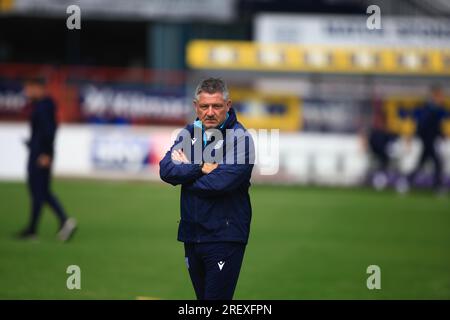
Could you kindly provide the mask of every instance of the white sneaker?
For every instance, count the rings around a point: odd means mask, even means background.
[[[77,224],[76,220],[72,218],[68,218],[58,233],[58,237],[61,241],[65,242],[69,240],[73,235],[77,228]]]

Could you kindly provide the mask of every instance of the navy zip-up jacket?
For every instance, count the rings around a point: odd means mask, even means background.
[[[53,157],[54,149],[54,141],[57,128],[56,115],[56,108],[53,101],[50,97],[46,97],[40,100],[32,102],[31,111],[31,117],[30,121],[31,127],[31,137],[28,143],[29,150],[30,164],[36,163],[35,159],[41,154],[46,154]]]
[[[199,126],[200,120],[185,127],[185,132],[189,133],[188,137],[179,136],[171,148],[160,162],[160,176],[162,180],[175,186],[181,184],[181,218],[178,231],[178,240],[187,243],[220,242],[226,241],[247,243],[249,235],[252,212],[249,194],[250,180],[254,161],[254,145],[251,137],[243,126],[237,121],[235,111],[230,107],[227,118],[220,128],[224,141],[220,139],[213,139],[207,141],[205,132],[201,131],[201,137],[194,130],[195,125]],[[173,149],[178,149],[184,138],[184,150],[185,154],[190,146],[192,156],[195,148],[200,142],[202,152],[208,148],[213,156],[217,150],[223,150],[222,163],[218,160],[219,166],[209,174],[203,174],[199,163],[204,160],[202,153],[202,159],[190,158],[191,163],[175,164],[170,157]],[[227,155],[233,155],[233,159],[228,162]],[[246,160],[237,162],[239,158]],[[244,131],[245,135],[239,135]]]

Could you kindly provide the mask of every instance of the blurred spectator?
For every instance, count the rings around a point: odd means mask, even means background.
[[[438,85],[433,85],[430,91],[430,98],[421,106],[410,112],[403,110],[400,112],[402,117],[408,116],[413,117],[416,123],[416,133],[422,144],[422,151],[417,165],[413,171],[408,175],[406,179],[400,179],[399,183],[397,186],[398,191],[409,191],[409,186],[413,184],[417,175],[422,169],[427,160],[431,159],[434,165],[433,180],[433,188],[439,192],[443,192],[443,179],[442,160],[436,145],[439,139],[442,135],[442,122],[449,114],[444,105],[445,97],[442,88]],[[409,144],[411,137],[408,137]]]
[[[31,213],[29,226],[18,234],[19,239],[32,239],[36,238],[37,232],[37,226],[43,204],[48,203],[55,213],[59,221],[60,226],[58,236],[63,241],[67,241],[73,234],[76,229],[76,221],[72,218],[68,218],[63,208],[58,200],[53,194],[50,189],[51,177],[51,170],[53,162],[54,148],[54,141],[57,128],[56,115],[56,107],[53,99],[47,96],[44,82],[39,79],[30,79],[25,84],[25,94],[30,103],[30,113],[31,137],[27,144],[29,150],[29,154],[27,170],[28,185],[31,197]]]

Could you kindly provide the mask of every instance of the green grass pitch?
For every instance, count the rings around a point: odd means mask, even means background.
[[[450,299],[450,199],[423,192],[400,196],[391,191],[377,192],[366,189],[348,189],[265,186],[251,186],[253,213],[251,234],[234,299]],[[29,200],[25,184],[0,182],[0,299],[135,299],[140,296],[164,299],[195,299],[194,294],[185,265],[182,244],[176,241],[179,213],[179,188],[157,183],[60,180],[54,182],[53,188],[70,214],[77,218],[80,228],[70,243],[62,244],[56,238],[56,220],[48,208],[44,210],[40,225],[39,242],[23,242],[12,239],[12,235],[26,224],[28,218]],[[81,267],[81,290],[68,290],[66,286],[66,268],[73,264]],[[368,265],[378,265],[381,269],[381,290],[367,290],[366,281],[369,276],[366,272]]]

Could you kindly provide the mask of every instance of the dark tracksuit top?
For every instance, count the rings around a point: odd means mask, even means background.
[[[442,135],[441,129],[441,125],[445,118],[449,116],[449,112],[445,110],[442,106],[438,106],[432,102],[426,102],[424,105],[412,111],[400,110],[400,118],[405,118],[408,116],[412,116],[416,123],[416,134],[422,141],[426,145],[433,144],[436,139],[437,138]]]
[[[224,149],[223,158],[226,159],[226,151],[229,147],[234,149],[234,161],[238,155],[245,156],[245,164],[227,163],[221,164],[213,171],[207,175],[203,174],[197,160],[191,157],[191,163],[185,164],[175,164],[171,158],[172,149],[184,139],[179,136],[171,148],[160,162],[160,176],[162,180],[175,186],[181,184],[181,218],[178,233],[178,240],[187,243],[222,242],[234,242],[247,243],[249,235],[252,210],[249,195],[250,180],[254,162],[250,160],[254,154],[254,146],[251,137],[248,133],[244,138],[234,138],[232,144],[223,142]],[[226,142],[226,129],[243,132],[247,130],[238,122],[234,110],[230,108],[227,118],[220,129]],[[221,143],[217,141],[208,141],[202,137],[194,138],[194,126],[200,122],[198,120],[193,124],[189,124],[185,128],[190,134],[194,141],[189,140],[185,146],[190,146],[193,155],[195,143],[202,143],[202,151],[212,143]],[[244,143],[245,149],[240,148]]]

